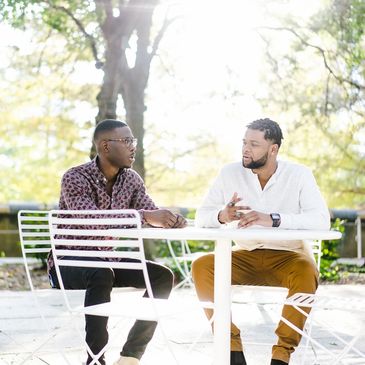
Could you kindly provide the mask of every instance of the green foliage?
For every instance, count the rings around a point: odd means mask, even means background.
[[[176,282],[179,282],[183,279],[179,270],[169,250],[167,243],[163,240],[159,241],[156,241],[156,251],[154,259],[158,259],[163,261],[174,273]],[[209,241],[189,240],[188,242],[191,253],[200,252],[208,253],[214,250],[214,241]],[[172,247],[177,257],[182,256],[183,253],[180,241],[171,241]],[[195,219],[195,209],[191,209],[185,214],[185,218],[191,219]],[[188,267],[189,271],[191,267],[191,262],[187,262]]]
[[[325,281],[334,282],[338,281],[340,278],[340,271],[339,265],[332,265],[334,261],[332,260],[322,259],[321,261],[320,274],[320,278]]]
[[[92,84],[80,84],[65,76],[73,73],[72,66],[78,64],[77,55],[68,53],[63,47],[64,40],[56,35],[51,36],[46,34],[28,32],[31,34],[27,52],[17,48],[7,50],[13,62],[0,68],[0,74],[4,75],[0,80],[0,105],[2,112],[0,116],[0,159],[2,167],[0,171],[0,179],[6,188],[0,191],[0,202],[23,201],[35,201],[41,203],[54,203],[58,201],[61,175],[70,167],[88,160],[93,123],[90,118],[93,114],[92,104],[97,92],[97,86]],[[87,109],[91,111],[88,115],[79,111]]]
[[[340,257],[337,251],[337,248],[340,242],[339,240],[325,240],[327,241],[323,241],[322,248],[322,259],[330,260],[334,260]],[[331,224],[331,229],[334,230],[338,231],[344,234],[345,230],[345,223],[346,221],[338,218]]]
[[[273,115],[277,114],[286,134],[282,152],[290,158],[303,163],[311,167],[330,207],[361,207],[365,200],[365,143],[365,110],[363,101],[365,88],[364,38],[365,30],[365,4],[363,0],[330,0],[322,3],[319,11],[304,24],[300,24],[291,17],[287,19],[280,18],[280,26],[275,30],[271,29],[263,31],[263,35],[267,41],[267,58],[270,71],[263,72],[268,89],[268,95],[261,100],[263,107]]]
[[[322,253],[320,269],[320,279],[327,281],[336,281],[340,279],[340,269],[339,265],[334,265],[335,260],[339,257],[337,250],[338,244],[341,242],[338,240],[327,240],[322,242]],[[340,220],[338,217],[332,224],[332,229],[337,230],[344,234],[345,228],[345,220]]]
[[[341,264],[341,269],[349,273],[352,273],[365,274],[365,266],[360,266],[360,267],[356,265],[349,265],[343,264],[342,266]]]
[[[176,282],[180,282],[183,278],[175,262],[171,255],[167,245],[165,241],[159,241],[157,244],[157,258],[162,260],[174,273]],[[190,249],[192,253],[199,252],[206,253],[214,251],[214,241],[207,241],[189,240],[188,243]],[[180,241],[171,241],[171,244],[176,256],[180,258],[183,254]],[[187,262],[188,270],[192,269],[191,268],[191,262]]]
[[[149,137],[151,141],[146,140],[145,146],[146,154],[146,177],[145,179],[147,187],[154,199],[159,205],[166,206],[195,206],[199,205],[210,183],[218,173],[220,168],[229,161],[226,149],[218,146],[212,135],[207,132],[206,135],[196,134],[192,131],[190,135],[182,136],[177,133],[162,132],[152,125],[149,129]],[[214,161],[211,159],[214,155]]]

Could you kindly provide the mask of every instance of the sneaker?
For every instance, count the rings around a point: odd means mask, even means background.
[[[244,355],[242,351],[231,351],[230,360],[230,365],[247,365]]]
[[[122,356],[113,364],[116,365],[138,365],[140,364],[139,360],[133,357],[126,357]]]
[[[276,359],[272,359],[271,361],[271,365],[288,365],[288,363],[281,360]]]

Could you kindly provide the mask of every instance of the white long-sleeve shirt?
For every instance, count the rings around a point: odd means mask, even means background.
[[[276,171],[271,177],[263,190],[256,174],[250,169],[243,167],[241,162],[225,165],[214,182],[204,200],[202,206],[196,211],[195,224],[199,227],[218,227],[222,225],[218,220],[218,213],[230,202],[235,191],[242,200],[237,205],[248,206],[253,210],[268,214],[273,213],[279,213],[281,217],[281,223],[279,229],[299,229],[326,230],[330,228],[330,217],[328,209],[315,180],[314,176],[308,168],[302,165],[280,160]],[[250,250],[258,248],[285,249],[301,252],[304,246],[294,242],[257,242],[249,241],[246,245],[240,242],[240,246]]]

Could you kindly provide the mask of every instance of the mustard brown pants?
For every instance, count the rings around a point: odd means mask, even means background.
[[[290,251],[263,249],[257,249],[252,251],[242,250],[232,252],[232,285],[248,285],[285,287],[289,289],[288,297],[298,292],[315,293],[318,286],[318,272],[314,260],[304,254]],[[198,297],[203,301],[214,301],[214,254],[209,254],[196,259],[192,265],[192,273]],[[272,347],[272,358],[289,363],[290,356],[300,342],[301,336],[280,320],[275,332],[278,337],[278,343]],[[307,318],[291,306],[284,306],[281,315],[302,330]],[[232,322],[231,327],[231,351],[243,351],[240,335],[240,331]],[[209,320],[213,316],[213,309],[204,309]]]

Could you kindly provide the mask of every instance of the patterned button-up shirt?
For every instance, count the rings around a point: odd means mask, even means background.
[[[146,191],[144,183],[142,179],[134,170],[128,169],[121,169],[114,183],[111,196],[107,193],[106,186],[106,179],[98,167],[95,159],[87,163],[72,168],[65,173],[62,179],[61,188],[61,194],[59,204],[59,209],[64,210],[90,210],[123,209],[135,209],[140,212],[142,223],[144,223],[143,216],[143,211],[158,209]],[[54,265],[52,254],[50,253],[48,257],[48,272]]]

